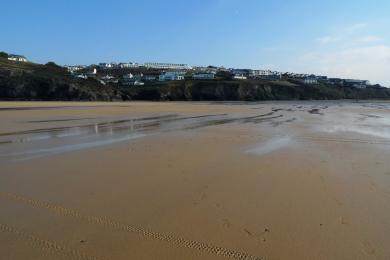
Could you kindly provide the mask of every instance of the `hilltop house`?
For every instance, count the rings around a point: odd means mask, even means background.
[[[163,72],[159,77],[159,81],[171,81],[180,80],[184,80],[184,74],[180,72],[174,71],[170,71],[172,72]]]
[[[21,62],[26,62],[28,61],[26,57],[21,55],[9,54],[8,56],[8,60],[16,61]]]
[[[358,88],[365,88],[369,85],[370,85],[369,81],[367,80],[361,80],[349,79],[345,79],[344,81],[344,85],[353,87]]]
[[[192,78],[195,80],[213,80],[215,77],[215,73],[195,73],[197,74],[193,74]]]
[[[216,74],[219,70],[220,69],[214,66],[202,67],[204,66],[195,66],[197,67],[193,67],[193,71],[194,70],[198,73],[212,73]]]
[[[144,65],[146,68],[157,69],[161,69],[182,70],[188,70],[192,69],[189,65],[185,64],[181,64],[165,63],[152,63],[148,62],[150,63],[144,63]]]
[[[123,68],[121,69],[128,68],[137,68],[141,66],[140,64],[136,63],[128,62],[130,63],[120,63],[118,64],[119,68]]]
[[[63,67],[67,68],[68,72],[73,73],[77,71],[85,69],[88,66],[82,65],[66,65]]]
[[[251,70],[247,69],[230,69],[231,73],[234,75],[244,76],[247,77],[249,76],[249,71]]]
[[[117,66],[117,64],[113,62],[111,63],[99,63],[98,67],[101,69],[111,69]]]
[[[242,75],[238,74],[236,75],[234,75],[233,79],[243,80],[247,79],[247,77],[241,74]]]
[[[114,76],[108,75],[104,76],[100,79],[106,83],[118,83],[118,78],[117,80]]]
[[[157,78],[157,76],[155,75],[145,75],[141,78],[145,81],[155,81]]]
[[[312,75],[311,75],[307,77],[305,77],[303,81],[305,85],[313,85],[318,83],[318,80],[316,76]]]
[[[120,81],[121,85],[128,86],[139,86],[144,85],[144,81],[143,83],[141,80],[144,74],[134,75],[130,73],[125,75],[124,75]]]
[[[282,75],[280,72],[268,70],[249,70],[249,78],[257,79],[274,80],[279,80],[281,79]]]

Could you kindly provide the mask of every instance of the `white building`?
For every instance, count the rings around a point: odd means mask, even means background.
[[[65,65],[65,68],[67,68],[68,72],[74,73],[75,72],[86,68],[86,66],[82,65]]]
[[[119,63],[118,66],[123,69],[124,68],[137,68],[141,66],[140,64],[136,63],[128,62],[130,63]]]
[[[134,78],[133,74],[129,73],[130,74],[123,75],[123,79],[128,80],[133,79]]]
[[[83,79],[88,79],[88,76],[84,74],[80,74],[75,76],[78,78]]]
[[[121,83],[121,85],[126,86],[140,86],[144,85],[144,82],[137,80],[132,80],[130,81],[125,81]]]
[[[157,76],[155,75],[145,75],[141,78],[145,81],[155,81],[157,78]]]
[[[118,79],[117,79],[114,77],[110,75],[105,75],[107,76],[104,76],[100,79],[103,81],[107,83],[118,83]]]
[[[281,75],[282,75],[280,72],[268,70],[249,70],[249,76],[250,78],[263,79],[275,79],[273,80],[281,79]]]
[[[135,80],[137,81],[134,82],[134,86],[142,86],[146,83],[139,81]]]
[[[182,64],[164,63],[153,63],[147,62],[149,63],[144,63],[144,65],[146,68],[159,69],[164,69],[183,70],[189,70],[193,68],[186,64]]]
[[[113,63],[99,63],[99,68],[104,69],[108,69],[113,68],[115,64]]]
[[[195,73],[197,74],[193,74],[193,79],[196,80],[211,80],[215,78],[215,73]]]
[[[247,78],[247,77],[241,74],[242,75],[238,74],[236,75],[234,75],[233,79],[244,80],[248,79]]]
[[[344,85],[351,86],[357,88],[366,88],[369,84],[370,86],[370,82],[367,80],[361,80],[349,79],[345,79],[344,81]]]
[[[159,81],[171,81],[180,80],[184,80],[184,76],[183,73],[177,72],[163,72],[159,77]]]
[[[310,77],[306,77],[304,80],[304,84],[309,85],[313,85],[318,83],[318,81],[316,77],[314,76],[308,76]]]
[[[28,61],[26,57],[21,55],[9,54],[8,56],[8,60],[16,61],[21,62],[26,62]]]

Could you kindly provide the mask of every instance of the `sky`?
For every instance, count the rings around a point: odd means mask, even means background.
[[[95,64],[101,62],[157,62],[186,63],[192,65],[211,65],[240,68],[269,69],[285,72],[310,73],[335,77],[366,79],[390,87],[390,1],[386,0],[271,0],[110,0],[0,0],[0,23],[2,27],[0,38],[0,51],[24,55],[33,62],[43,63],[53,61],[59,64]]]

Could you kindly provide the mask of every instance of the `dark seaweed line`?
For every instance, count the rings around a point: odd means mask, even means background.
[[[4,224],[0,223],[0,232],[9,233],[16,235],[20,239],[27,241],[32,246],[40,249],[46,251],[51,251],[58,254],[65,255],[68,259],[85,260],[102,260],[104,259],[84,254],[76,250],[68,248],[53,241],[45,240],[39,238],[26,232]]]
[[[116,221],[111,220],[105,217],[86,216],[74,210],[33,199],[12,193],[6,192],[0,192],[0,198],[7,199],[17,202],[29,205],[35,208],[44,209],[48,210],[58,215],[62,216],[71,217],[85,221],[89,223],[103,226],[115,230],[122,230],[120,231],[135,233],[144,237],[166,242],[176,246],[191,249],[196,249],[196,250],[228,258],[243,260],[261,260],[262,258],[249,255],[245,253],[235,251],[221,247],[215,246],[208,244],[176,237],[175,236],[158,233],[139,227],[130,226]]]

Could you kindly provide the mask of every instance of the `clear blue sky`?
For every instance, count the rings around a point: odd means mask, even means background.
[[[54,61],[60,64],[88,64],[101,62],[122,61],[144,62],[149,61],[184,63],[195,65],[222,65],[228,67],[271,69],[282,71],[306,72],[336,76],[367,78],[372,81],[390,85],[390,1],[386,0],[326,0],[266,0],[126,0],[109,1],[97,0],[1,0],[0,22],[2,26],[0,42],[0,50],[12,53],[23,54],[33,61],[40,62]]]

